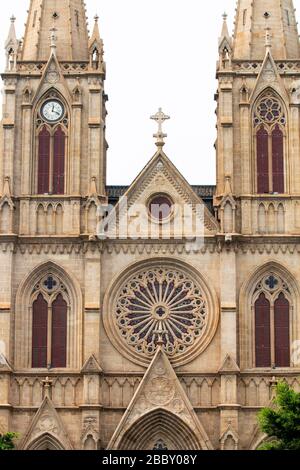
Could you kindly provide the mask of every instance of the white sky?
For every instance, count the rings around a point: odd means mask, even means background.
[[[108,184],[129,184],[136,176],[153,155],[156,149],[152,136],[156,129],[156,124],[148,118],[160,107],[172,118],[165,125],[165,130],[168,134],[165,150],[169,157],[191,184],[215,184],[215,152],[213,146],[216,136],[215,126],[216,122],[214,95],[217,85],[215,80],[216,62],[218,57],[217,42],[222,23],[222,14],[224,10],[228,13],[229,31],[233,29],[234,10],[236,5],[236,0],[210,0],[206,3],[202,0],[86,0],[91,30],[93,24],[92,19],[96,12],[100,15],[101,36],[104,40],[107,69],[106,91],[109,96],[107,127],[108,132],[107,136],[110,147],[108,154]],[[23,36],[29,0],[11,0],[7,2],[1,1],[0,34],[0,42],[3,47],[8,32],[10,16],[13,12],[17,16],[16,26],[19,39]],[[0,69],[4,70],[5,57],[4,52],[0,56]],[[300,11],[300,0],[294,0],[294,4]]]

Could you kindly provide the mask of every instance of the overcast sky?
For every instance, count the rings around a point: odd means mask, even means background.
[[[165,151],[169,157],[191,184],[215,184],[215,154],[213,146],[216,137],[215,124],[216,124],[214,94],[216,90],[215,74],[217,57],[217,42],[222,23],[222,14],[224,10],[228,13],[229,28],[232,32],[236,0],[210,0],[206,3],[202,0],[86,0],[91,30],[95,13],[99,13],[101,33],[104,40],[107,69],[106,91],[109,96],[107,125],[108,129],[107,137],[110,147],[108,155],[108,184],[129,184],[141,170],[153,155],[156,149],[152,135],[156,130],[155,123],[148,118],[160,107],[172,118],[164,125],[168,135]],[[9,0],[9,2],[1,1],[0,41],[3,46],[9,27],[9,19],[12,13],[17,16],[16,27],[20,39],[23,35],[29,0]],[[3,50],[0,62],[1,70],[4,69],[5,58]],[[300,9],[300,0],[294,0],[294,6]]]

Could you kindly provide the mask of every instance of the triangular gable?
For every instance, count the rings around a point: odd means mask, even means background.
[[[56,411],[50,398],[45,397],[39,409],[33,419],[26,433],[21,445],[21,449],[28,449],[32,443],[43,437],[45,435],[51,436],[58,441],[65,450],[72,450],[72,446],[70,442],[61,419]]]
[[[47,91],[52,87],[55,87],[68,101],[72,101],[71,100],[70,92],[63,75],[61,69],[60,65],[56,56],[53,52],[49,59],[42,76],[40,83],[36,92],[34,96],[33,101],[39,100],[44,94]]]
[[[3,372],[12,372],[13,370],[8,361],[3,353],[0,353],[0,373]]]
[[[231,374],[235,374],[240,372],[240,370],[235,360],[228,354],[227,354],[224,360],[220,369],[219,368],[219,372],[223,374],[226,373]]]
[[[271,88],[278,92],[278,94],[284,98],[285,100],[289,99],[276,65],[270,51],[269,50],[266,54],[261,70],[259,74],[254,88],[250,98],[250,101],[254,102],[264,89]]]
[[[166,192],[170,194],[175,204],[187,204],[199,218],[204,226],[204,233],[211,234],[216,234],[219,230],[219,225],[202,200],[196,194],[188,183],[162,150],[160,148],[150,161],[133,182],[124,195],[117,204],[113,213],[108,219],[108,224],[115,216],[117,225],[122,222],[119,212],[126,200],[129,211],[135,204],[140,204],[145,205],[151,196],[157,193],[162,193]]]
[[[144,415],[156,410],[162,409],[175,415],[183,421],[195,434],[198,438],[202,449],[213,449],[212,445],[189,400],[176,375],[168,358],[160,346],[135,394],[115,432],[108,446],[108,449],[117,449],[125,433]]]
[[[85,363],[81,371],[82,373],[87,374],[93,374],[97,373],[101,374],[102,372],[101,366],[99,364],[95,356],[93,355],[91,355],[87,361]]]

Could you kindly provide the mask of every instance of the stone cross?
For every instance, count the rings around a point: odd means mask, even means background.
[[[155,115],[151,116],[151,119],[156,121],[158,125],[158,132],[152,136],[157,139],[156,146],[161,147],[165,144],[164,140],[167,136],[167,134],[164,134],[163,131],[162,126],[165,121],[170,119],[170,116],[167,116],[162,110],[160,107],[158,111]]]

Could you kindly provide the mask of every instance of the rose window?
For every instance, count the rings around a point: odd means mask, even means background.
[[[158,268],[153,267],[131,277],[120,290],[115,305],[115,319],[118,332],[132,350],[145,355],[151,358],[155,354],[158,344],[162,344],[166,353],[171,357],[185,353],[203,334],[207,323],[207,306],[205,298],[200,288],[190,276],[176,269]]]
[[[285,125],[286,121],[282,106],[281,104],[272,93],[267,93],[269,94],[260,100],[257,106],[254,118],[254,122],[255,126],[263,123],[265,124],[272,125],[275,123],[280,123],[281,125]]]

